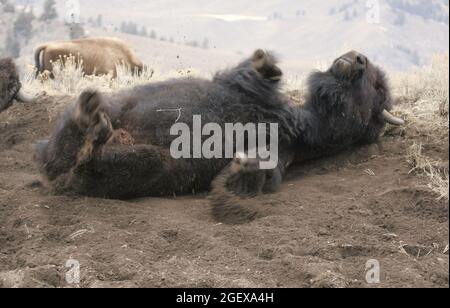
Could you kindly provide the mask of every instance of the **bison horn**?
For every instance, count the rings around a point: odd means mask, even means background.
[[[26,94],[21,90],[20,90],[16,96],[15,99],[20,102],[25,103],[32,103],[34,100],[35,99]]]
[[[382,114],[383,119],[388,123],[397,126],[401,126],[405,125],[405,121],[403,119],[396,117],[389,112],[390,111],[384,110]]]

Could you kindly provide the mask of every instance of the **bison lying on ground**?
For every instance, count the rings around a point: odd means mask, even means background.
[[[98,37],[100,38],[88,38],[69,41],[65,41],[49,43],[38,47],[35,53],[35,63],[38,73],[42,73],[46,71],[52,72],[52,63],[57,61],[61,58],[74,56],[78,62],[80,58],[83,60],[83,70],[86,75],[104,75],[111,73],[116,77],[116,65],[121,64],[128,66],[134,72],[141,72],[143,68],[143,64],[137,57],[133,51],[128,47],[126,43],[116,38]]]
[[[389,91],[383,74],[362,55],[351,53],[339,58],[327,73],[314,73],[310,79],[310,96],[306,105],[301,107],[290,104],[278,89],[282,73],[271,55],[259,50],[252,57],[230,70],[217,74],[212,81],[189,78],[145,85],[110,96],[104,96],[94,90],[87,90],[80,95],[75,105],[66,112],[50,139],[37,144],[36,157],[47,180],[57,193],[73,192],[90,196],[113,198],[129,198],[143,196],[170,196],[208,189],[216,176],[223,171],[215,183],[212,196],[215,217],[226,222],[229,214],[244,214],[248,219],[255,215],[242,209],[234,203],[236,195],[276,191],[286,169],[294,161],[328,154],[333,150],[340,150],[355,144],[373,142],[387,121],[400,125],[400,121],[388,113],[391,108]],[[170,146],[175,137],[170,135],[171,126],[178,120],[187,124],[192,132],[194,115],[201,115],[204,123],[217,123],[222,127],[227,123],[277,123],[279,127],[279,156],[277,168],[270,170],[261,170],[254,166],[258,159],[249,160],[239,157],[235,159],[174,159],[170,152]],[[180,110],[180,114],[160,111]]]
[[[11,58],[6,58],[4,59],[0,59],[0,112],[1,112],[7,109],[13,104],[14,100],[21,102],[27,103],[32,101],[32,99],[26,96],[21,90],[22,85],[21,85],[15,64]]]
[[[392,102],[387,81],[383,72],[375,66],[362,54],[352,51],[336,59],[330,69],[325,72],[316,72],[310,75],[308,82],[308,94],[305,104],[295,110],[296,117],[295,146],[293,153],[285,162],[287,166],[293,162],[299,162],[332,154],[356,145],[369,144],[375,142],[386,124],[403,125],[403,120],[395,117],[389,112],[392,108]],[[258,169],[253,159],[237,159],[215,179],[211,196],[214,217],[221,221],[232,223],[253,219],[258,213],[257,205],[253,208],[253,203],[243,208],[241,196],[251,195],[263,192],[267,176],[263,171]]]

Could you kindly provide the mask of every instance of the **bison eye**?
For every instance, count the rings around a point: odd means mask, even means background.
[[[365,64],[364,59],[360,56],[357,57],[357,62],[362,65],[364,65]]]

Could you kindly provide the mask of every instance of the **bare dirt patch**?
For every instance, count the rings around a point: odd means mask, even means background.
[[[49,134],[54,124],[50,121],[49,112],[62,98],[43,97],[36,105],[17,105],[0,115],[0,287],[70,287],[65,280],[67,259],[76,259],[81,263],[81,287],[369,287],[365,280],[365,264],[370,259],[378,259],[381,265],[381,283],[373,287],[449,287],[449,260],[446,248],[449,242],[448,204],[429,189],[427,179],[410,173],[411,167],[406,158],[409,147],[416,141],[425,145],[428,156],[448,161],[448,137],[434,136],[412,126],[404,132],[382,137],[380,144],[362,148],[333,157],[293,167],[280,192],[253,200],[272,206],[271,214],[247,224],[236,226],[218,224],[211,218],[209,205],[205,195],[188,196],[171,199],[146,198],[127,202],[71,196],[51,196],[40,187],[38,170],[33,162],[32,144]]]

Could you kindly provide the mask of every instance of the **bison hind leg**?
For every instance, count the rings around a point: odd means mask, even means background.
[[[253,54],[252,61],[254,69],[265,79],[268,79],[275,82],[281,81],[283,74],[282,70],[276,65],[277,60],[272,54],[263,50],[259,49]]]
[[[78,98],[76,104],[75,111],[73,116],[75,121],[82,130],[86,130],[95,119],[98,115],[99,111],[102,101],[102,96],[97,90],[93,89],[87,89],[82,92]]]

